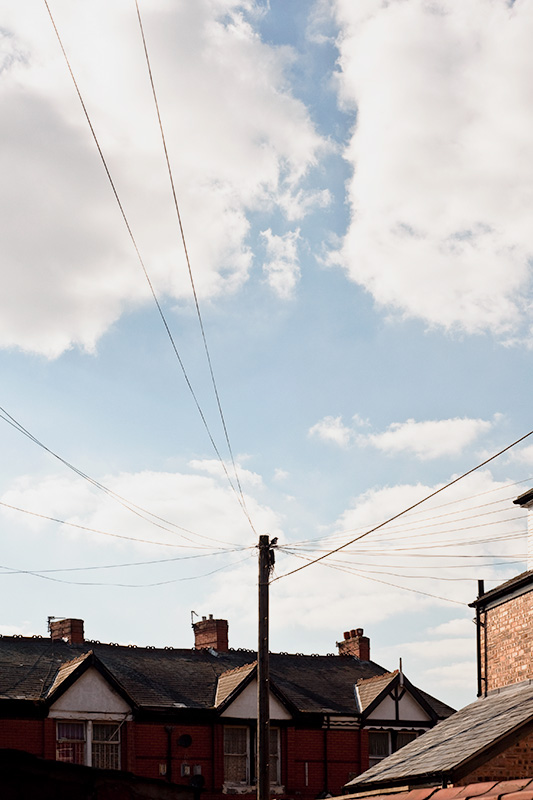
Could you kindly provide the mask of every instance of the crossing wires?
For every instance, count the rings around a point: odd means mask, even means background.
[[[277,581],[301,571],[306,568],[322,561],[343,550],[358,541],[380,529],[411,511],[462,480],[522,442],[533,434],[533,429],[526,434],[477,465],[433,492],[379,524],[373,527],[354,538],[290,571],[272,579],[271,583]]]
[[[238,488],[236,488],[230,476],[224,460],[217,446],[207,420],[191,382],[167,320],[134,235],[98,138],[61,37],[47,0],[43,0],[80,103],[121,215],[134,249],[166,333],[186,383],[209,439],[231,488],[234,493],[253,532],[257,535],[245,503],[230,442],[217,388],[195,288],[176,194],[157,101],[139,9],[137,9],[154,98],[160,125],[175,204],[191,282],[211,377],[221,418],[235,473]]]

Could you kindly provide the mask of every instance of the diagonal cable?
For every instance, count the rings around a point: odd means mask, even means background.
[[[187,246],[170,160],[153,76],[138,0],[135,1],[136,8],[146,61],[164,151],[174,204],[186,261],[192,291],[210,375],[218,409],[236,481],[242,501],[243,508],[253,528],[246,506],[245,500],[235,460],[223,411],[206,336]]]
[[[150,290],[173,350],[181,368],[185,380],[212,445],[231,487],[255,534],[255,532],[249,516],[228,472],[227,468],[215,442],[204,414],[189,378],[163,311],[145,265],[108,166],[80,90],[54,19],[48,4],[47,0],[43,0],[47,10],[77,94],[114,195],[127,230]]]

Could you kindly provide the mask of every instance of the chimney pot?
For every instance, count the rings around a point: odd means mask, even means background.
[[[368,637],[363,635],[364,631],[361,627],[344,633],[344,641],[337,643],[339,651],[339,655],[347,655],[354,656],[361,661],[370,661],[370,641]]]
[[[213,618],[213,614],[209,614],[209,619],[212,620]]]

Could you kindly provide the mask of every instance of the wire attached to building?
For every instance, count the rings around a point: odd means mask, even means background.
[[[342,550],[404,515],[423,504],[433,497],[454,485],[482,467],[491,462],[523,441],[533,434],[533,429],[526,434],[477,465],[438,489],[425,496],[420,500],[403,510],[351,540],[297,568],[272,579],[271,583],[296,573],[312,565],[322,561],[332,555]]]

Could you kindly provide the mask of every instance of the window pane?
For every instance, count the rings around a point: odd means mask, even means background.
[[[85,723],[62,722],[58,722],[56,732],[57,739],[56,744],[56,760],[62,761],[70,763],[81,764],[85,763]]]
[[[116,723],[108,724],[98,723],[94,723],[92,733],[92,766],[97,768],[110,769],[120,769],[120,726]]]
[[[396,740],[396,749],[398,750],[416,738],[417,738],[417,734],[414,732],[398,732]]]
[[[279,758],[279,737],[280,731],[276,728],[270,728],[270,751],[269,755],[270,767],[270,784],[280,784]]]
[[[224,730],[224,778],[226,782],[247,784],[249,780],[248,773],[248,729],[244,727],[226,727]]]
[[[383,758],[389,755],[389,733],[386,731],[369,731],[369,755],[374,758]]]

